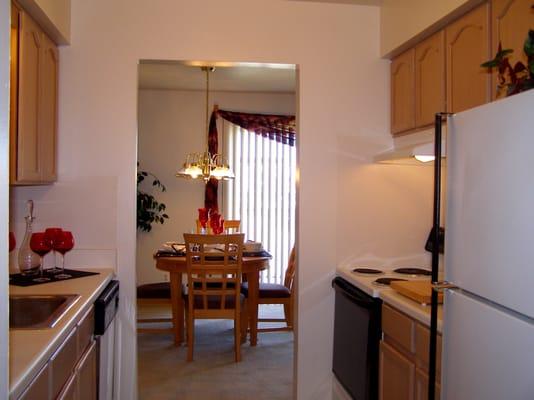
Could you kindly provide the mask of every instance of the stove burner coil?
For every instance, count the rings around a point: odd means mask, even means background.
[[[411,268],[398,268],[393,271],[394,272],[399,274],[412,275],[420,275],[429,276],[431,275],[431,271],[425,269],[419,268],[409,267]]]
[[[381,286],[390,286],[391,282],[398,281],[408,281],[405,279],[397,278],[385,277],[383,278],[379,278],[372,282],[376,285]]]
[[[376,269],[368,268],[356,268],[351,271],[353,272],[361,274],[370,275],[376,275],[383,274],[384,272],[380,270]]]

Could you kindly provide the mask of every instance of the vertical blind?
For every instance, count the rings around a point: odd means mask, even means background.
[[[234,180],[224,182],[223,197],[223,207],[225,219],[241,219],[241,231],[245,233],[245,240],[253,240],[262,243],[264,248],[272,254],[273,258],[270,263],[270,268],[262,272],[261,281],[268,283],[283,283],[289,256],[295,240],[295,212],[296,198],[295,194],[296,148],[256,134],[227,121],[223,120],[223,144],[224,152],[235,174]]]

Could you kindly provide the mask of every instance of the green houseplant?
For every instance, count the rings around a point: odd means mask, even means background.
[[[152,180],[151,188],[156,189],[162,192],[166,192],[166,188],[155,175],[149,172],[140,170],[138,167],[137,176],[137,229],[141,231],[148,232],[152,231],[152,224],[156,223],[163,224],[169,217],[165,212],[166,208],[165,204],[157,201],[154,195],[140,189],[143,183]]]

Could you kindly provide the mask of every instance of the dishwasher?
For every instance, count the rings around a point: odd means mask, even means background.
[[[354,286],[343,278],[337,277],[331,282],[335,292],[333,363],[332,370],[338,381],[354,400],[378,400],[379,356],[379,344],[381,336],[381,307],[382,301],[367,294]]]
[[[114,369],[115,365],[114,361],[115,355],[115,317],[118,309],[119,297],[119,281],[113,279],[106,287],[94,303],[95,313],[95,330],[94,332],[97,343],[98,357],[98,400],[114,400]]]

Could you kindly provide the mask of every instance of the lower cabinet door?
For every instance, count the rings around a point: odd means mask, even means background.
[[[392,347],[383,341],[380,344],[380,400],[414,400],[414,391],[415,369],[414,363]]]
[[[426,400],[428,397],[428,375],[421,369],[417,368],[415,378],[415,400]],[[440,400],[440,386],[436,381],[435,392],[435,399]]]
[[[57,400],[77,400],[76,385],[76,376],[73,374],[62,389],[57,398]]]
[[[86,352],[84,354],[80,362],[77,367],[76,373],[77,387],[77,400],[97,400],[97,361],[96,342],[93,341]]]

